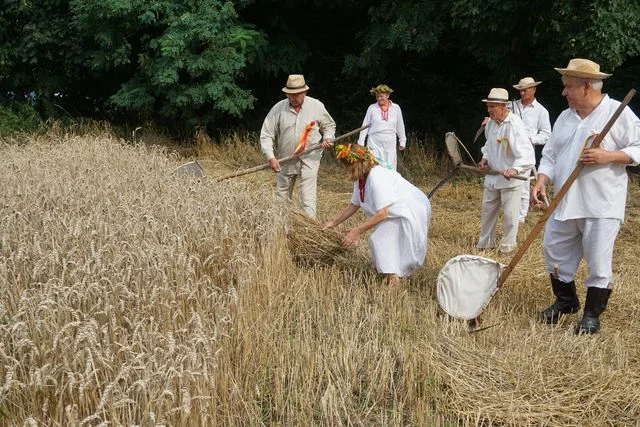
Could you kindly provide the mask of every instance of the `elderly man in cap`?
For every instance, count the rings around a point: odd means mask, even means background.
[[[536,167],[538,167],[544,145],[547,141],[551,133],[551,126],[547,109],[539,103],[535,96],[536,88],[542,81],[536,81],[531,77],[524,77],[513,87],[519,91],[520,95],[520,99],[516,101],[513,106],[513,110],[523,121],[530,141],[534,148],[536,163]],[[530,186],[526,183],[522,188],[519,217],[519,221],[523,223],[527,215],[530,203]]]
[[[291,201],[295,182],[299,177],[300,183],[300,205],[309,217],[316,218],[317,175],[323,150],[313,150],[281,165],[278,159],[293,154],[303,135],[307,135],[307,146],[321,143],[323,148],[329,148],[333,146],[332,141],[335,137],[336,126],[335,122],[326,109],[322,102],[307,95],[308,88],[303,75],[289,75],[286,85],[282,90],[285,94],[286,98],[275,104],[267,115],[263,123],[260,135],[261,148],[272,170],[277,173],[276,197],[281,200]],[[277,145],[278,158],[274,155],[274,144]]]
[[[510,177],[527,171],[533,167],[535,161],[533,148],[527,136],[525,126],[522,120],[507,109],[509,98],[507,90],[502,88],[493,88],[485,100],[490,119],[485,128],[486,143],[482,148],[483,157],[477,166],[486,171],[498,171],[497,175],[485,175],[480,238],[477,247],[483,249],[496,248],[496,229],[500,207],[502,207],[504,219],[503,236],[499,251],[509,253],[515,249],[518,229],[518,216],[522,181]]]
[[[555,123],[551,136],[544,149],[536,184],[532,191],[531,202],[539,205],[547,183],[552,182],[556,191],[560,189],[580,161],[586,165],[547,222],[544,237],[544,256],[556,301],[541,313],[541,321],[555,325],[563,315],[575,313],[581,308],[574,280],[581,258],[585,259],[588,269],[586,283],[587,291],[583,317],[575,329],[576,334],[594,334],[600,329],[599,317],[606,307],[611,293],[613,251],[616,238],[624,218],[627,188],[626,165],[637,165],[640,160],[640,120],[627,106],[605,137],[599,148],[591,149],[588,144],[603,128],[621,103],[602,93],[603,80],[611,75],[600,71],[600,66],[592,60],[578,58],[570,60],[567,68],[554,68],[561,74],[564,87],[562,94],[567,100],[569,108],[562,112]]]
[[[484,179],[484,193],[482,199],[482,223],[480,229],[480,239],[477,246],[480,249],[496,248],[496,227],[498,223],[498,215],[502,206],[504,220],[503,234],[499,250],[507,254],[516,248],[516,239],[518,235],[518,211],[520,207],[520,194],[522,190],[522,181],[511,179],[512,176],[525,172],[532,168],[535,161],[533,147],[530,142],[522,119],[510,112],[507,106],[509,102],[509,94],[505,88],[493,88],[482,102],[486,102],[490,120],[484,130],[486,141],[482,149],[482,160],[478,163],[478,167],[486,171],[498,171],[497,175],[486,175]]]

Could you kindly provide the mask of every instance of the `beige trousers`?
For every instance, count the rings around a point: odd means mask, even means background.
[[[520,198],[522,190],[522,185],[503,189],[484,188],[482,207],[481,230],[477,248],[496,248],[496,230],[500,209],[502,207],[503,215],[503,238],[499,249],[504,252],[509,252],[515,249],[518,229],[518,220],[520,205]]]
[[[308,216],[315,219],[316,215],[317,181],[317,177],[319,168],[319,164],[311,167],[300,161],[300,174],[285,174],[281,172],[277,174],[276,195],[276,199],[284,201],[291,202],[294,188],[296,182],[299,177],[300,185],[300,203],[301,207]]]

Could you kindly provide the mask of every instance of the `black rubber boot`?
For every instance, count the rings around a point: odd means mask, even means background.
[[[541,313],[541,319],[543,323],[552,324],[557,324],[561,316],[567,314],[572,314],[578,312],[580,308],[580,303],[576,291],[575,282],[573,281],[567,283],[563,282],[551,275],[550,276],[553,292],[556,297],[556,301]]]
[[[581,321],[575,329],[575,334],[594,334],[598,332],[600,328],[600,322],[599,317],[606,308],[612,290],[610,289],[593,287],[588,287],[583,316]]]

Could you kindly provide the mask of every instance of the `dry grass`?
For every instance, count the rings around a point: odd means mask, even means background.
[[[631,186],[628,215],[615,250],[615,288],[599,336],[574,337],[571,330],[577,315],[552,328],[536,323],[536,313],[552,300],[538,239],[483,314],[483,324],[498,326],[470,335],[465,324],[442,316],[435,299],[434,281],[442,264],[455,255],[472,252],[479,230],[481,187],[479,178],[462,174],[434,194],[428,258],[425,267],[397,288],[387,288],[372,267],[365,238],[352,253],[336,245],[345,229],[363,219],[358,213],[335,233],[322,232],[319,225],[339,211],[350,198],[351,188],[338,164],[327,158],[322,165],[319,188],[319,224],[272,201],[274,174],[265,171],[222,182],[187,180],[169,173],[184,160],[162,148],[133,145],[118,140],[105,128],[79,135],[62,129],[0,145],[3,194],[0,205],[0,416],[5,425],[434,425],[635,425],[640,417],[640,346],[637,239],[640,233],[640,191],[636,181]],[[211,177],[262,163],[255,141],[238,135],[217,145],[200,135],[198,156]],[[401,155],[400,170],[427,193],[449,168],[446,160],[413,146]],[[533,226],[539,213],[533,212],[520,233],[521,241]],[[495,253],[484,254],[507,264],[509,257]],[[584,266],[577,279],[582,285]]]

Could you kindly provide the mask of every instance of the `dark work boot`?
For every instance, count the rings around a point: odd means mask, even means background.
[[[576,289],[574,280],[568,283],[563,282],[551,275],[550,276],[553,292],[556,297],[556,301],[541,313],[541,319],[543,323],[552,324],[557,324],[561,316],[567,314],[572,314],[578,312],[580,308],[580,303],[576,293]]]
[[[583,316],[581,321],[575,329],[575,333],[579,335],[584,334],[594,334],[598,332],[600,328],[600,323],[599,316],[606,308],[612,290],[606,288],[588,287]]]

